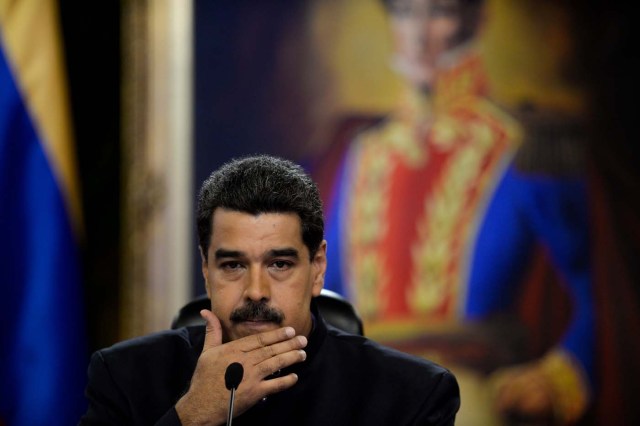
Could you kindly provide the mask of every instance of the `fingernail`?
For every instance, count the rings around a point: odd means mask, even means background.
[[[307,338],[304,336],[298,336],[298,340],[302,347],[305,347],[307,344]]]
[[[291,337],[295,336],[295,330],[291,327],[286,327],[285,329],[285,333],[287,337],[291,338]]]
[[[307,356],[306,352],[303,350],[298,351],[300,352],[301,356],[303,361],[306,360]]]

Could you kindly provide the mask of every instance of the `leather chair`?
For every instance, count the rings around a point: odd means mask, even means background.
[[[352,334],[364,335],[362,320],[352,305],[344,298],[337,293],[326,289],[322,289],[321,294],[315,298],[318,309],[325,321],[337,328]],[[211,309],[210,301],[206,294],[199,296],[182,307],[171,323],[171,328],[175,329],[186,326],[200,325],[204,325],[204,321],[200,316],[199,312],[203,309]]]

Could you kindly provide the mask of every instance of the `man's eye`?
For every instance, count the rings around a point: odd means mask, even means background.
[[[292,266],[292,263],[289,261],[279,260],[272,262],[272,267],[278,270],[285,270]]]
[[[456,2],[448,1],[444,1],[442,2],[435,2],[429,9],[430,16],[433,18],[440,17],[457,17],[459,13],[459,10]]]
[[[230,261],[229,262],[225,262],[220,265],[221,269],[232,271],[240,269],[242,266],[241,262]]]

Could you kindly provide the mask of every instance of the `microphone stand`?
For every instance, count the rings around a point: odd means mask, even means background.
[[[230,400],[229,405],[227,421],[227,426],[232,426],[234,404],[236,387],[233,388],[231,388]]]
[[[232,426],[233,415],[235,396],[235,392],[241,381],[243,377],[243,366],[239,363],[235,362],[230,364],[227,368],[225,372],[225,387],[231,391],[230,397],[228,414],[227,421],[227,426]]]

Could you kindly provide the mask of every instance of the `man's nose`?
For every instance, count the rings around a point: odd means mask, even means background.
[[[268,300],[270,299],[270,286],[267,274],[259,267],[252,267],[249,276],[249,281],[245,289],[245,298],[255,301]]]
[[[421,20],[415,19],[407,24],[407,34],[411,44],[414,49],[424,49],[429,41],[429,27]]]

